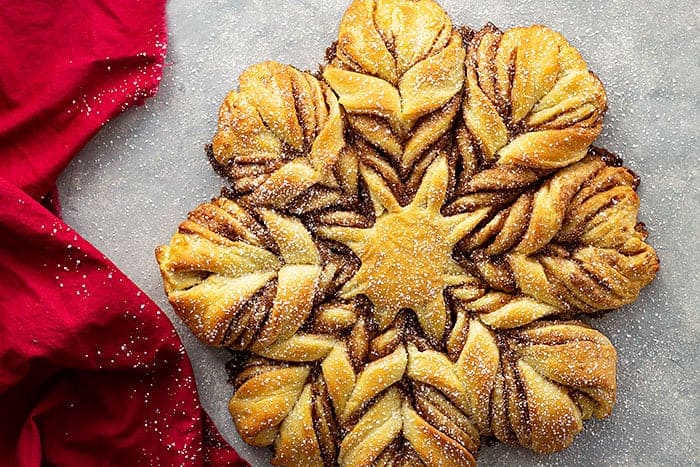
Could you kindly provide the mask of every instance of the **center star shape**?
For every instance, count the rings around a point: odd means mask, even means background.
[[[451,257],[455,244],[472,230],[486,215],[487,209],[451,216],[443,216],[440,210],[446,199],[449,176],[448,162],[443,155],[433,161],[427,170],[412,202],[404,207],[400,205],[382,178],[370,169],[362,167],[361,171],[374,205],[376,220],[371,228],[331,226],[321,227],[318,232],[322,237],[345,244],[360,258],[361,266],[352,279],[345,284],[339,292],[340,298],[347,299],[363,294],[374,304],[373,317],[382,330],[390,326],[401,309],[409,309],[414,312],[423,330],[432,341],[439,342],[445,334],[448,314],[443,292],[446,287],[464,284],[471,276]]]

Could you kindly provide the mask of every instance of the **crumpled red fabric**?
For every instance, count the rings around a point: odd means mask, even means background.
[[[45,206],[58,174],[99,128],[126,107],[156,93],[164,61],[166,37],[164,0],[75,0],[68,2],[49,0],[0,0],[0,201],[0,465],[247,465],[224,440],[201,408],[190,362],[169,320],[147,296],[98,251]]]

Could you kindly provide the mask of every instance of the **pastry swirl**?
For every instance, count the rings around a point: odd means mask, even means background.
[[[324,70],[323,77],[336,93],[354,132],[383,154],[365,154],[365,158],[374,159],[376,164],[381,164],[396,182],[410,174],[415,164],[425,157],[428,150],[448,133],[458,113],[462,98],[465,52],[460,34],[453,29],[451,21],[439,5],[431,0],[409,2],[402,0],[365,0],[353,2],[341,21],[334,59]],[[397,195],[401,196],[400,186],[394,186]],[[392,162],[382,164],[381,160]]]
[[[275,62],[263,62],[244,71],[240,78],[240,89],[229,93],[220,107],[218,130],[212,141],[212,158],[218,170],[231,180],[233,189],[248,203],[276,207],[286,207],[299,198],[304,198],[304,203],[315,208],[340,203],[343,195],[353,197],[356,187],[343,183],[348,177],[338,177],[334,171],[345,145],[342,120],[337,98],[326,85],[311,75]]]
[[[543,26],[519,27],[510,29],[504,33],[489,24],[475,35],[468,47],[466,66],[466,97],[464,101],[463,117],[472,139],[486,162],[500,164],[514,164],[540,169],[550,169],[563,167],[584,158],[589,146],[601,131],[603,114],[606,108],[606,97],[602,83],[588,68],[579,53],[559,34]]]
[[[639,217],[638,179],[616,156],[590,145],[600,132],[606,105],[605,90],[575,49],[562,36],[540,25],[501,31],[489,24],[479,32],[454,28],[447,14],[432,0],[354,0],[341,22],[338,38],[320,78],[271,61],[252,66],[241,75],[239,89],[225,97],[211,149],[212,163],[232,183],[220,196],[190,212],[168,244],[155,250],[166,292],[175,312],[204,344],[231,349],[233,394],[228,409],[244,442],[274,449],[274,465],[409,466],[472,466],[484,436],[547,454],[568,447],[589,417],[604,418],[611,414],[616,397],[616,351],[607,338],[584,322],[589,315],[630,304],[653,279],[660,265]]]

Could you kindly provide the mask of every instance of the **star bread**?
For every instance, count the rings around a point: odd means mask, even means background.
[[[176,313],[204,344],[230,349],[232,388],[228,409],[240,436],[247,444],[273,449],[272,464],[287,466],[473,466],[484,438],[547,453],[571,446],[585,419],[609,417],[615,404],[617,353],[609,340],[589,325],[591,316],[630,304],[654,278],[660,263],[638,218],[638,179],[615,155],[591,145],[601,131],[607,103],[604,87],[576,50],[559,34],[541,25],[501,30],[490,24],[478,31],[453,25],[447,14],[432,0],[354,0],[342,18],[337,39],[317,75],[270,61],[248,67],[220,107],[216,133],[207,151],[214,169],[229,181],[220,196],[191,210],[168,244],[155,249],[166,293]]]

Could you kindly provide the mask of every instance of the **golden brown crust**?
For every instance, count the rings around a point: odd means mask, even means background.
[[[468,47],[466,66],[466,87],[463,116],[474,143],[486,163],[513,164],[539,169],[552,169],[566,166],[584,157],[589,146],[601,131],[603,114],[606,108],[606,97],[601,81],[587,67],[580,55],[561,35],[543,26],[515,27],[503,33],[492,25],[488,25],[474,36]]]
[[[409,176],[416,164],[428,154],[430,147],[442,139],[449,131],[459,109],[464,78],[464,50],[460,34],[452,28],[452,22],[439,5],[431,0],[410,1],[400,0],[356,0],[351,5],[341,21],[335,59],[325,68],[323,76],[338,96],[354,132],[383,153],[384,160],[390,161],[386,176],[394,179],[396,195],[400,197],[402,181]],[[378,159],[377,154],[369,159]]]
[[[607,152],[589,146],[601,129],[607,99],[601,83],[562,36],[540,25],[501,32],[490,24],[475,34],[458,33],[443,10],[432,0],[355,0],[343,18],[332,60],[323,71],[323,81],[286,65],[268,62],[248,68],[223,103],[211,151],[216,166],[231,180],[232,190],[191,212],[168,244],[155,250],[166,292],[175,311],[203,343],[243,352],[233,380],[236,389],[228,407],[241,437],[250,445],[274,447],[274,465],[423,466],[474,465],[482,436],[547,454],[569,447],[587,417],[607,418],[616,398],[616,351],[605,337],[576,318],[583,315],[613,309],[632,302],[657,273],[658,259],[638,218],[637,177]]]
[[[236,192],[243,195],[242,200],[252,204],[286,208],[300,196],[313,198],[306,202],[316,208],[334,204],[342,204],[343,196],[355,197],[357,187],[347,183],[351,178],[337,176],[336,167],[344,149],[343,123],[337,99],[327,86],[308,73],[300,72],[292,67],[273,62],[265,62],[248,68],[240,77],[240,89],[227,95],[219,111],[218,130],[212,142],[213,157],[220,171],[230,179]],[[316,186],[316,191],[309,190]]]

